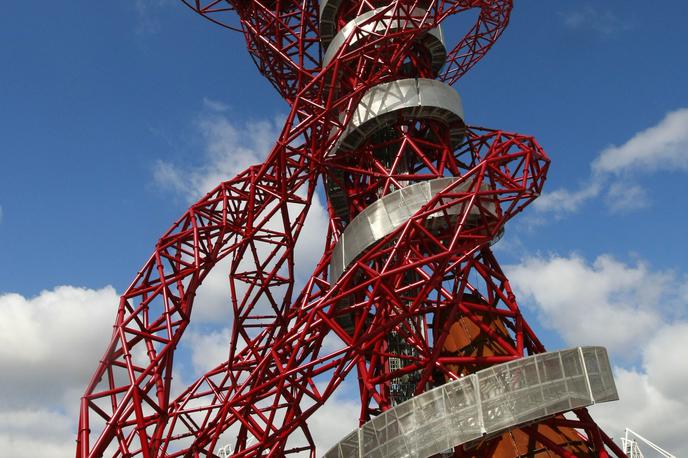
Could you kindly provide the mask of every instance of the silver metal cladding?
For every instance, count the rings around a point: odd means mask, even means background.
[[[366,139],[375,132],[398,121],[399,117],[437,120],[442,122],[447,126],[452,147],[457,148],[462,142],[465,132],[463,104],[457,91],[447,84],[435,80],[423,78],[407,78],[374,86],[365,93],[351,115],[350,119],[339,138],[326,156],[334,156],[341,150],[353,151]]]
[[[559,351],[544,353],[496,365],[461,378],[421,394],[384,412],[348,435],[325,454],[324,458],[372,457],[379,458],[426,458],[483,437],[502,433],[510,429],[558,414],[597,403],[617,400],[618,396],[607,352],[604,347],[578,347]]]
[[[343,0],[321,0],[319,3],[320,35],[321,45],[323,49],[327,49],[330,42],[336,34],[336,16],[339,8]]]
[[[363,35],[390,33],[399,30],[419,28],[428,22],[427,11],[421,8],[416,8],[403,18],[398,17],[393,9],[382,7],[362,14],[348,23],[328,42],[327,50],[324,54],[322,65],[323,69],[328,65],[347,41],[349,47],[354,47]],[[434,72],[438,73],[446,61],[447,53],[441,28],[437,26],[429,30],[421,36],[420,40],[426,47],[430,53]],[[374,19],[377,15],[380,18]],[[321,35],[321,44],[323,39]]]
[[[350,265],[368,248],[404,224],[439,193],[453,184],[464,179],[460,177],[445,177],[414,184],[395,191],[372,203],[354,218],[345,229],[334,249],[330,267],[330,283],[336,282]],[[478,197],[478,204],[474,203],[468,211],[468,216],[478,218],[488,215],[496,217],[498,209],[492,197]],[[468,204],[468,200],[448,207],[445,211],[447,215],[462,215]],[[475,186],[474,179],[469,179],[455,186],[451,192],[456,193],[468,191]],[[444,216],[445,212],[438,212],[427,217],[427,221],[431,223],[434,218],[440,219]],[[480,190],[489,192],[490,188],[486,183],[481,183]]]

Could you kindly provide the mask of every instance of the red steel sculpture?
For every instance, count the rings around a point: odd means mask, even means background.
[[[480,371],[546,351],[522,315],[510,286],[489,246],[502,235],[505,223],[540,195],[550,160],[532,137],[466,125],[459,95],[451,86],[482,58],[506,28],[513,0],[183,0],[188,6],[214,22],[243,33],[253,62],[291,107],[285,127],[267,159],[216,187],[188,210],[158,241],[152,254],[121,297],[112,338],[81,400],[76,457],[133,457],[216,456],[221,434],[231,434],[234,456],[315,456],[315,442],[307,424],[309,419],[352,371],[359,385],[361,425],[417,395]],[[454,444],[442,456],[625,456],[583,408],[576,408],[566,416],[560,413],[510,427],[466,444]],[[195,293],[211,269],[223,258],[228,258],[233,317],[227,360],[170,399],[174,352],[191,318]],[[320,180],[325,184],[329,216],[325,251],[302,291],[295,291],[294,247]],[[454,47],[446,42],[442,28],[459,14],[473,11],[476,22]]]

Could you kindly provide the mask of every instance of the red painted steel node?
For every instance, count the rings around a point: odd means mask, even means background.
[[[531,354],[550,362],[544,348],[522,314],[509,283],[490,249],[509,221],[541,193],[550,161],[533,137],[468,126],[459,95],[451,86],[483,57],[507,26],[512,0],[396,1],[322,0],[182,1],[216,23],[242,31],[254,63],[291,107],[284,129],[266,160],[218,186],[188,209],[158,241],[150,257],[121,297],[112,338],[81,400],[76,458],[105,456],[136,457],[216,456],[230,435],[232,456],[316,456],[315,441],[308,427],[309,418],[326,402],[349,374],[359,382],[361,426],[387,418],[412,403],[481,378],[487,372],[509,373],[514,384]],[[568,408],[558,404],[542,415],[521,410],[506,427],[484,425],[468,442],[449,442],[442,456],[624,456],[622,452],[595,423],[569,389],[564,395]],[[175,396],[171,392],[174,353],[191,319],[196,291],[212,268],[222,259],[228,259],[232,312],[228,358]],[[325,251],[303,290],[295,291],[294,249],[320,179],[325,183],[329,217]],[[603,373],[593,368],[584,371],[561,352],[562,378],[543,362],[543,379],[522,386],[532,389],[544,380],[567,384]],[[476,22],[457,44],[447,43],[444,30],[449,18],[469,10],[477,11]],[[501,399],[492,382],[480,385]]]

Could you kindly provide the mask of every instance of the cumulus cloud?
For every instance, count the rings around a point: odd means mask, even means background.
[[[685,386],[688,375],[688,335],[688,322],[680,322],[660,328],[643,350],[641,367],[627,369],[620,367],[615,367],[615,379],[620,398],[619,402],[600,404],[591,409],[593,415],[609,434],[619,438],[627,427],[637,432],[677,456],[688,456],[688,445],[685,440],[685,431],[688,431],[688,396]]]
[[[191,352],[191,358],[194,370],[197,375],[203,374],[226,360],[229,353],[230,329],[227,327],[219,329],[211,330],[191,329],[184,337],[183,342],[187,344]]]
[[[688,171],[688,108],[683,108],[669,113],[657,124],[636,134],[621,146],[612,145],[602,150],[592,163],[590,177],[576,190],[562,188],[551,192],[544,193],[533,205],[538,212],[548,212],[560,215],[577,211],[588,201],[601,196],[612,211],[627,211],[645,207],[650,203],[645,189],[633,182],[633,176],[654,172],[669,171]]]
[[[508,269],[512,283],[524,303],[533,304],[543,325],[557,331],[569,345],[598,344],[608,347],[612,353],[632,359],[664,321],[671,309],[682,308],[684,314],[686,307],[678,293],[686,282],[670,272],[653,272],[644,262],[628,265],[607,255],[600,256],[591,263],[575,254],[568,257],[558,256],[526,258],[521,264],[509,266]]]
[[[578,190],[572,191],[563,188],[550,192],[543,193],[534,203],[536,210],[540,212],[553,212],[558,214],[574,212],[578,210],[582,204],[592,198],[597,197],[600,193],[601,187],[600,183],[592,181],[582,186]]]
[[[0,295],[0,364],[2,368],[2,389],[0,393],[0,446],[3,456],[26,457],[39,455],[50,456],[67,456],[73,454],[76,422],[80,397],[110,338],[110,331],[119,299],[114,289],[108,286],[98,290],[68,286],[61,286],[30,298],[12,293]]]
[[[54,457],[65,457],[74,455],[76,433],[74,429],[76,419],[62,413],[39,408],[32,409],[0,410],[0,449],[3,456],[15,458],[33,458],[37,456]]]
[[[688,424],[685,414],[688,410],[688,396],[684,387],[688,376],[688,331],[686,290],[688,279],[671,272],[654,271],[644,262],[627,264],[606,255],[600,256],[590,263],[578,255],[564,256],[526,258],[521,264],[507,267],[512,283],[522,303],[530,303],[537,310],[539,321],[545,326],[559,333],[569,346],[588,345],[605,345],[616,362],[615,378],[621,401],[597,405],[593,409],[593,415],[608,433],[618,438],[628,426],[681,457],[688,452],[684,437]]]
[[[616,181],[610,185],[605,196],[605,203],[611,208],[616,211],[628,211],[648,207],[650,202],[646,189],[639,185],[631,183],[624,183]]]
[[[688,107],[667,114],[660,123],[638,133],[621,146],[610,146],[602,151],[592,165],[593,172],[618,174],[628,171],[644,170],[648,171],[669,170],[688,170]]]

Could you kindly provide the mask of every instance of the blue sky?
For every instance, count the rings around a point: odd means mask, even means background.
[[[71,446],[75,402],[100,354],[102,335],[108,335],[118,293],[125,289],[160,235],[200,192],[260,158],[270,148],[288,108],[250,62],[242,37],[203,20],[174,0],[123,1],[97,5],[78,0],[35,4],[7,2],[0,17],[0,310],[7,317],[0,326],[0,365],[16,373],[0,398],[0,417],[23,421],[0,420],[0,448],[21,457],[21,444],[31,443],[31,432],[42,428],[50,456],[62,456]],[[602,343],[611,347],[624,406],[600,408],[598,417],[615,431],[625,423],[680,455],[688,452],[678,434],[687,428],[688,399],[675,388],[688,380],[686,364],[673,364],[685,355],[688,309],[687,207],[683,197],[688,195],[688,64],[686,56],[688,4],[675,0],[662,1],[661,8],[634,0],[599,1],[517,0],[510,27],[487,57],[456,85],[464,100],[467,120],[471,124],[534,135],[553,159],[545,196],[507,227],[507,235],[495,248],[520,296],[524,308],[551,348]],[[193,344],[221,347],[225,325],[211,309],[191,333],[179,378],[190,377],[207,363],[208,355],[192,351]],[[44,388],[34,377],[58,380],[49,399],[36,394]],[[678,425],[674,429],[657,426],[662,411]],[[77,350],[91,345],[98,348],[93,357]],[[65,369],[61,358],[85,360]],[[221,291],[208,291],[209,302],[222,296]],[[581,317],[595,321],[597,326],[581,326]],[[65,320],[60,331],[48,318]],[[344,396],[337,407],[353,409]],[[644,409],[646,418],[634,415],[634,409]],[[450,39],[459,34],[458,30],[445,30]]]

